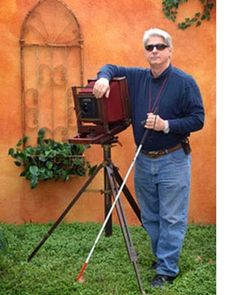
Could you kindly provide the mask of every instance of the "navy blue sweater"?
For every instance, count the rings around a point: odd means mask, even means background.
[[[162,131],[158,131],[150,130],[148,136],[143,145],[143,150],[158,150],[173,147],[189,136],[191,132],[196,131],[202,128],[204,123],[204,110],[201,95],[198,86],[191,76],[176,68],[171,65],[159,76],[156,78],[153,77],[150,69],[135,67],[124,67],[108,64],[101,68],[98,74],[98,78],[106,78],[110,80],[114,77],[120,77],[125,76],[127,79],[131,103],[132,123],[135,142],[137,146],[139,145],[145,130],[142,123],[147,117],[147,113],[151,111],[158,115],[163,119],[169,121],[170,132],[166,134]],[[161,95],[157,98],[161,90]]]

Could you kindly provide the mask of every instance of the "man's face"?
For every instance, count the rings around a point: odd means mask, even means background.
[[[171,47],[167,47],[162,50],[158,50],[155,46],[151,51],[146,50],[148,49],[144,49],[145,51],[145,56],[151,67],[160,66],[167,63],[170,59],[172,54],[172,49]],[[150,37],[146,45],[151,45],[162,44],[167,45],[164,41],[162,37],[155,36],[151,36],[153,37]]]

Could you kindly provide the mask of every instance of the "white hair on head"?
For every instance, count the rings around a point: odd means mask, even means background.
[[[143,42],[144,46],[146,45],[150,37],[155,36],[157,36],[163,38],[164,42],[170,47],[173,47],[172,43],[172,39],[170,35],[165,31],[158,28],[152,28],[144,32],[143,38]]]

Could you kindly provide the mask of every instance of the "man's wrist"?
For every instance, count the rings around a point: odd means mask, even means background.
[[[169,133],[170,129],[169,127],[169,123],[168,120],[164,120],[164,127],[163,131],[165,134]]]

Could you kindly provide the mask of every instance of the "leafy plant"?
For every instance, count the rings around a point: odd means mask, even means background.
[[[36,146],[26,146],[27,142],[29,138],[26,136],[18,141],[15,148],[9,148],[8,154],[14,159],[17,166],[22,166],[23,170],[20,175],[30,181],[31,188],[35,188],[40,180],[47,180],[52,179],[56,180],[61,179],[67,181],[71,175],[85,176],[87,169],[92,169],[88,161],[84,157],[84,151],[90,146],[88,145],[74,144],[57,142],[52,139],[45,139],[45,131],[43,128],[38,131],[37,144]]]
[[[210,20],[210,14],[211,10],[214,6],[212,0],[199,0],[202,4],[203,8],[202,12],[196,12],[194,16],[190,18],[188,17],[183,21],[178,23],[178,27],[183,30],[193,25],[197,26],[201,25],[202,21],[206,20]],[[162,7],[163,12],[167,19],[168,19],[174,22],[176,21],[179,5],[188,1],[189,0],[163,0],[162,3],[163,9]]]

